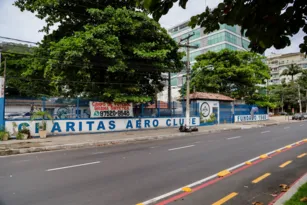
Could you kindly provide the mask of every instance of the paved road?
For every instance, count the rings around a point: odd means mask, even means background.
[[[175,139],[116,146],[65,151],[61,151],[0,158],[0,204],[11,205],[24,205],[28,204],[35,205],[52,205],[56,204],[75,205],[107,205],[111,204],[115,205],[136,204],[168,192],[204,178],[225,169],[265,153],[303,139],[307,137],[306,130],[307,122],[300,122],[291,124],[217,133],[209,135],[201,135]],[[188,196],[180,203],[187,204],[209,204],[222,197],[229,192],[240,193],[233,200],[242,196],[246,196],[245,201],[251,198],[243,190],[239,189],[242,183],[248,183],[250,179],[263,172],[273,172],[273,168],[281,161],[288,159],[301,152],[306,145],[292,149],[291,153],[284,153],[258,165],[248,171],[243,171],[226,179],[234,180],[242,175],[242,179],[237,189],[228,188],[230,183],[238,183],[234,181],[222,181]],[[293,178],[306,170],[306,165],[293,162],[287,169],[299,170]],[[233,204],[246,204],[241,201]],[[198,193],[201,195],[209,197],[199,197]],[[274,173],[269,177],[273,179]],[[270,167],[265,166],[267,162]]]

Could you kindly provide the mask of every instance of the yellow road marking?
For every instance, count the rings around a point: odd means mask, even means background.
[[[187,192],[191,192],[193,190],[189,187],[184,187],[183,186],[182,191]]]
[[[231,173],[227,170],[224,170],[222,171],[217,174],[219,177],[223,177]]]
[[[257,183],[269,176],[272,174],[269,173],[267,173],[253,180],[252,183]]]
[[[293,161],[290,160],[284,163],[279,166],[281,168],[283,168],[288,165]]]
[[[216,202],[211,205],[221,205],[228,201],[229,200],[239,194],[235,192],[234,192],[230,194]]]
[[[305,156],[307,154],[305,153],[302,154],[298,156],[297,157],[297,158],[301,158]]]

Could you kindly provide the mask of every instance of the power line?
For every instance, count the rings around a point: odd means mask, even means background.
[[[38,42],[34,42],[18,39],[9,37],[1,36],[0,37],[0,38],[8,40],[13,40],[14,41],[27,43],[34,44],[38,45]]]

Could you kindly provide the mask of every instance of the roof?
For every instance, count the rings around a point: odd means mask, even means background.
[[[297,56],[299,55],[301,56],[305,54],[299,52],[295,52],[295,53],[278,54],[275,54],[267,56],[268,59],[270,60],[274,59],[278,58],[276,59],[289,57],[293,56]]]
[[[191,93],[190,95],[190,99],[192,99],[197,100],[195,99],[204,100],[210,100],[227,101],[232,101],[236,100],[228,96],[217,93],[198,92],[194,92],[196,93]]]

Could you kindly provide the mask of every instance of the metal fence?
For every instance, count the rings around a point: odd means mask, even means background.
[[[6,98],[5,103],[5,117],[7,120],[24,119],[30,119],[32,113],[38,110],[42,110],[47,111],[52,115],[54,119],[85,119],[90,118],[91,115],[89,106],[91,101],[97,101],[99,100],[94,100],[78,98],[49,98],[43,97],[41,98]],[[151,102],[153,103],[135,104],[133,106],[133,115],[135,118],[162,117],[185,117],[185,113],[186,109],[185,102],[180,102],[176,101],[169,103],[161,101]],[[192,117],[199,116],[199,111],[197,103],[191,103],[190,108],[190,116]]]

